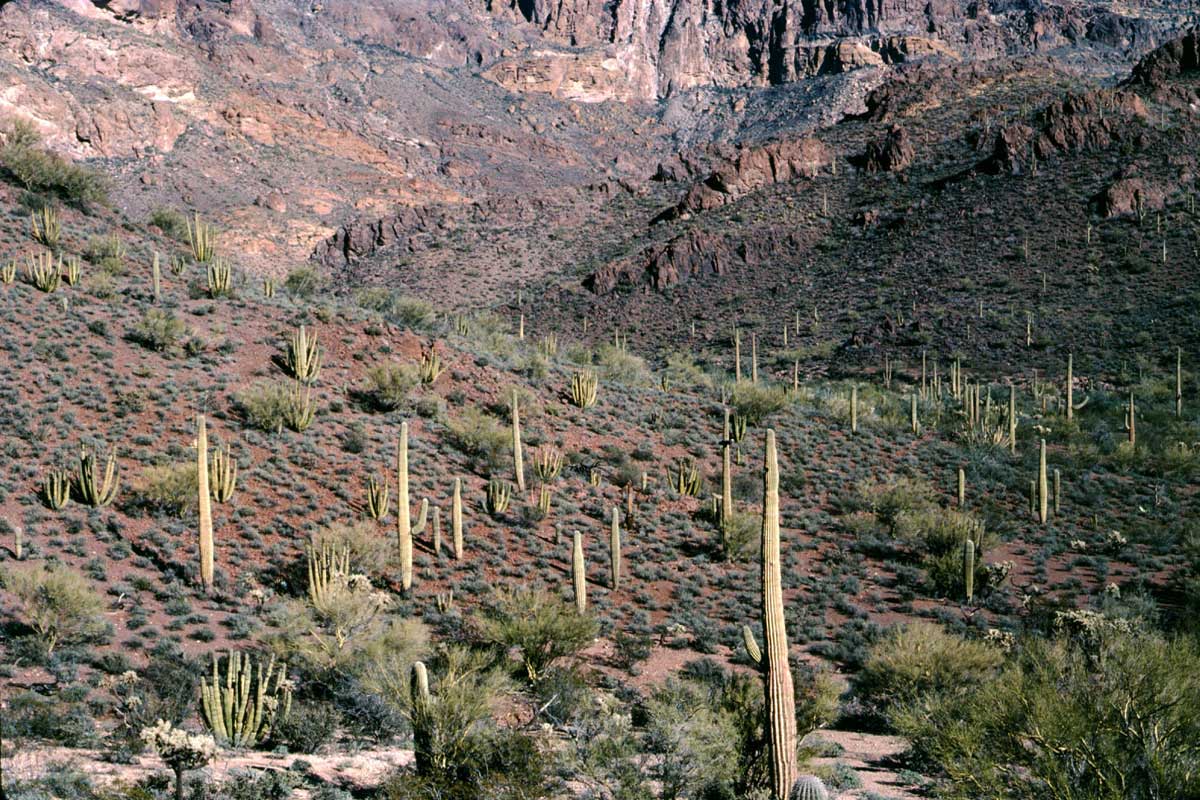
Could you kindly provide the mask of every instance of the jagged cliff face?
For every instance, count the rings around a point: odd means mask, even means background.
[[[1096,66],[1153,46],[1177,18],[1169,4],[1135,3],[1124,7],[1140,13],[1129,17],[1101,4],[1026,0],[818,0],[485,0],[492,13],[533,26],[548,40],[578,49],[567,53],[539,48],[515,56],[494,68],[490,74],[508,87],[542,89],[585,98],[607,94],[652,99],[699,86],[736,87],[770,85],[872,65],[893,64],[932,54],[957,60],[989,58],[1005,54],[1043,52],[1069,46],[1097,50]]]

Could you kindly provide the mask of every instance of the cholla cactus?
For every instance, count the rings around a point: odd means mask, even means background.
[[[292,335],[287,343],[285,362],[289,372],[296,380],[306,384],[312,384],[319,375],[321,367],[321,350],[316,333],[309,335],[305,326],[301,325],[296,332]]]
[[[96,463],[94,454],[86,448],[81,448],[80,461],[76,484],[76,488],[80,498],[88,505],[95,507],[101,507],[109,505],[115,497],[119,486],[119,480],[116,471],[115,451],[110,451],[102,478],[97,477]]]
[[[571,402],[580,409],[585,410],[596,404],[598,388],[598,380],[596,374],[590,371],[576,372],[572,377],[570,391]]]
[[[211,681],[201,678],[201,702],[202,719],[217,739],[234,747],[252,747],[267,738],[275,724],[289,717],[292,694],[291,682],[286,678],[286,665],[281,665],[277,670],[274,656],[264,665],[261,661],[256,665],[254,659],[237,651],[230,651],[225,662],[225,670],[222,676],[218,656],[213,652]]]
[[[142,731],[140,737],[162,760],[175,774],[175,800],[183,800],[183,772],[203,767],[215,758],[217,751],[217,744],[211,735],[190,734],[183,730],[175,728],[170,722],[158,720],[156,724]]]

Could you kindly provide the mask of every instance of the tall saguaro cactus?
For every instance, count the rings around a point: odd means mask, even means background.
[[[412,540],[408,461],[408,423],[404,421],[401,425],[397,456],[398,489],[397,506],[397,527],[398,543],[401,571],[401,583],[403,591],[408,592],[412,585],[413,546]]]
[[[851,387],[850,398],[850,411],[851,433],[857,434],[858,430],[858,387],[855,385]]]
[[[1176,417],[1182,417],[1183,413],[1182,368],[1182,348],[1177,346],[1177,352],[1175,378],[1175,413]]]
[[[576,609],[579,614],[585,614],[587,605],[586,574],[582,536],[581,532],[575,531],[573,535],[572,560],[572,571],[574,598]]]
[[[1038,519],[1041,524],[1046,524],[1049,516],[1049,498],[1046,447],[1046,443],[1043,438],[1040,442],[1037,495],[1038,501]]]
[[[1068,422],[1072,421],[1074,413],[1073,394],[1073,353],[1068,354],[1065,388],[1066,410],[1066,418]]]
[[[621,542],[619,508],[614,506],[611,513],[610,550],[611,587],[614,591],[620,589],[620,583],[622,563],[621,556]]]
[[[779,474],[774,430],[767,430],[766,435],[764,479],[764,497],[761,540],[762,576],[762,595],[761,600],[765,645],[765,691],[772,800],[787,800],[797,768],[796,746],[795,696],[790,666],[784,614],[781,574],[779,505]]]
[[[1010,391],[1008,415],[1008,424],[1010,453],[1015,455],[1017,448],[1017,422],[1016,389],[1015,384],[1010,384]]]
[[[730,410],[726,408],[724,414],[724,423],[722,445],[722,491],[721,524],[723,542],[727,556],[729,548],[728,538],[730,533],[734,511],[732,487],[732,466],[731,462],[732,440],[732,433],[730,423]]]
[[[210,489],[206,419],[201,413],[197,418],[197,458],[196,462],[198,485],[199,530],[200,573],[202,586],[206,591],[211,590],[214,580],[214,547]]]
[[[463,517],[461,491],[461,478],[456,477],[454,482],[451,515],[453,551],[455,560],[461,561],[463,557]]]
[[[521,439],[519,410],[517,390],[512,389],[511,404],[512,442],[515,480],[518,491],[524,494],[526,487],[523,463],[523,456]]]

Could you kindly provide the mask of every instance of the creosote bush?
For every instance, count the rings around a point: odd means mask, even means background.
[[[7,566],[0,574],[0,585],[16,599],[19,619],[37,634],[46,654],[50,655],[61,645],[77,644],[97,637],[105,633],[108,627],[103,615],[106,607],[102,598],[85,577],[65,566],[28,564],[20,566]]]
[[[522,662],[525,676],[531,683],[536,683],[543,677],[547,669],[560,659],[574,655],[591,643],[598,630],[596,623],[588,616],[579,614],[572,605],[541,587],[517,587],[497,591],[489,604],[476,619],[475,630],[482,641],[498,648],[503,654],[515,649]]]

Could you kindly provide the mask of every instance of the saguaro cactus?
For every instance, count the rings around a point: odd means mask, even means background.
[[[408,458],[408,422],[401,423],[397,455],[398,492],[397,501],[397,530],[402,590],[408,592],[412,585],[413,548],[411,527]]]
[[[1043,438],[1040,442],[1038,478],[1038,518],[1041,524],[1046,524],[1049,516],[1048,477],[1047,470],[1046,443]]]
[[[1177,353],[1175,377],[1175,413],[1176,417],[1182,417],[1183,411],[1182,368],[1182,349],[1177,346]]]
[[[461,478],[456,477],[454,483],[453,490],[451,515],[453,547],[455,560],[461,561],[463,557],[463,518],[461,492]]]
[[[761,603],[765,643],[765,693],[767,717],[768,752],[770,763],[772,800],[786,800],[796,772],[796,736],[795,701],[785,624],[781,576],[779,504],[779,474],[774,430],[766,430],[762,532],[762,592]]]
[[[1127,432],[1128,442],[1131,447],[1136,446],[1136,408],[1134,396],[1134,392],[1130,390],[1129,399],[1125,416],[1124,427]]]
[[[414,754],[416,770],[421,775],[429,774],[432,766],[430,762],[432,741],[432,699],[426,665],[420,661],[413,662],[410,680],[410,700],[412,708],[412,725],[414,737]]]
[[[751,383],[758,384],[758,362],[757,337],[755,333],[751,333]]]
[[[513,388],[511,398],[511,410],[512,440],[515,482],[519,492],[524,493],[526,489],[520,428],[519,408],[517,390]]]
[[[734,505],[732,489],[732,445],[730,421],[730,412],[727,407],[724,412],[724,424],[722,444],[722,494],[720,523],[724,548],[727,555],[729,550],[729,536],[733,519]]]
[[[913,434],[919,434],[920,430],[920,425],[918,417],[918,412],[917,395],[915,391],[911,396],[910,403],[910,425]]]
[[[974,582],[975,558],[975,542],[968,536],[964,542],[963,551],[963,575],[966,601],[969,603],[973,600]]]
[[[582,538],[582,534],[576,530],[573,535],[572,560],[572,570],[574,597],[576,609],[579,614],[585,614],[587,604],[586,569]]]
[[[965,472],[964,468],[960,466],[957,471],[957,504],[960,509],[965,508],[965,497],[966,485]]]
[[[622,562],[621,561],[621,542],[619,508],[613,506],[611,514],[610,545],[610,557],[611,587],[614,591],[619,589],[620,583]]]
[[[441,510],[439,506],[432,507],[432,544],[435,555],[440,557],[442,548],[441,525]]]
[[[1016,455],[1017,428],[1016,388],[1014,384],[1010,384],[1010,393],[1008,415],[1009,444],[1011,454]]]
[[[214,579],[214,548],[209,475],[206,420],[205,415],[201,414],[197,416],[197,465],[199,516],[199,543],[201,583],[206,592],[212,589]]]
[[[1053,507],[1054,515],[1057,516],[1060,514],[1061,499],[1061,471],[1057,468],[1053,470]]]
[[[850,413],[851,433],[857,434],[858,430],[858,388],[856,385],[851,387],[850,398]]]

